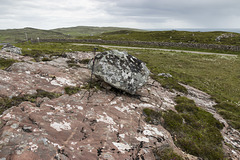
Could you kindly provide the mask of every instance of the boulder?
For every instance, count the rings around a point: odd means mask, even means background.
[[[7,44],[2,47],[2,51],[14,53],[18,54],[22,54],[21,48],[16,47],[10,44]]]
[[[121,52],[117,50],[114,50],[110,51],[106,51],[102,53],[97,54],[94,59],[91,60],[89,64],[89,68],[92,69],[93,74],[97,77],[103,80],[107,83],[114,87],[122,90],[128,93],[133,94],[147,82],[148,78],[150,72],[144,63],[135,57],[130,55],[125,52]]]

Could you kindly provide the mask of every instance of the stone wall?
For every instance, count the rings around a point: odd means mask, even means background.
[[[180,43],[172,42],[155,42],[137,41],[122,41],[108,40],[94,39],[96,40],[86,39],[40,39],[39,42],[66,42],[85,43],[96,43],[105,44],[124,45],[130,45],[135,46],[139,45],[150,46],[157,47],[155,46],[164,47],[174,47],[185,48],[204,49],[211,49],[235,51],[240,51],[240,46],[226,45],[210,44],[192,43],[186,43],[178,42]],[[33,44],[34,43],[38,42],[38,40],[32,40]]]

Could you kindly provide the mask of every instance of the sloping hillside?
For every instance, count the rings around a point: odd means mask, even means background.
[[[61,33],[75,37],[80,36],[90,36],[95,35],[93,36],[99,35],[103,33],[113,32],[122,30],[137,31],[144,31],[144,30],[129,28],[112,27],[100,27],[84,26],[76,26],[78,27],[61,28],[53,29],[52,31],[60,32]]]
[[[195,43],[214,44],[235,45],[240,45],[240,35],[239,33],[227,32],[218,31],[212,32],[199,32],[179,31],[174,30],[170,31],[149,31],[144,32],[138,31],[122,30],[120,31],[119,31],[104,33],[99,37],[91,37],[96,39],[99,38],[106,40],[118,40],[133,41],[164,42],[175,42],[180,43],[178,42],[187,43]]]
[[[32,28],[24,28],[22,29],[14,29],[0,30],[0,42],[11,43],[22,41],[25,41],[27,39],[36,39],[37,37],[44,38],[67,38],[67,36],[61,33],[49,30],[44,30]]]

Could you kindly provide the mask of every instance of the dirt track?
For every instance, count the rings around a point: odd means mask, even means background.
[[[94,46],[98,46],[106,48],[119,48],[134,49],[144,49],[142,50],[146,49],[151,50],[168,51],[178,52],[185,53],[193,53],[197,54],[210,55],[215,55],[226,56],[237,57],[238,55],[231,54],[215,53],[208,52],[192,51],[183,50],[167,49],[153,48],[137,47],[120,46],[107,45],[91,44],[81,44],[77,43],[74,45],[83,45]]]

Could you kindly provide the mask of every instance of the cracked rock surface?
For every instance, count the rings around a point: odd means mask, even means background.
[[[147,107],[157,110],[174,110],[174,98],[181,93],[171,92],[163,88],[160,84],[151,79],[136,93],[140,96],[134,96],[103,88],[99,90],[91,89],[89,94],[88,90],[83,89],[77,93],[72,95],[65,94],[64,87],[68,86],[75,87],[80,87],[86,84],[90,80],[91,71],[83,65],[79,64],[80,68],[69,68],[66,62],[69,58],[57,58],[47,62],[37,62],[27,61],[23,57],[19,58],[19,55],[11,54],[17,57],[20,62],[14,64],[6,70],[0,70],[0,96],[5,96],[10,97],[36,93],[37,88],[50,92],[62,93],[62,96],[54,99],[44,98],[38,98],[39,105],[26,101],[5,111],[1,116],[0,120],[0,159],[23,160],[50,160],[59,159],[63,160],[96,159],[112,160],[127,159],[127,160],[138,159],[153,160],[154,156],[152,152],[152,148],[170,145],[176,153],[180,155],[185,159],[193,159],[197,160],[198,158],[185,153],[180,149],[174,145],[172,137],[169,132],[160,125],[152,125],[145,122],[142,113],[142,109]],[[211,107],[214,103],[209,99],[208,95],[189,86],[188,90],[192,95],[185,95],[194,100],[200,106],[206,110],[210,110],[213,115],[221,120]],[[223,138],[229,143],[233,142],[237,148],[239,144],[239,135],[233,132],[229,133],[230,126],[225,125],[225,130],[223,129],[222,133],[227,138]],[[225,146],[227,151],[232,159],[237,159],[239,154],[239,150]],[[92,57],[92,53],[75,52],[70,54],[71,58]],[[0,55],[5,55],[9,53],[0,51]]]

